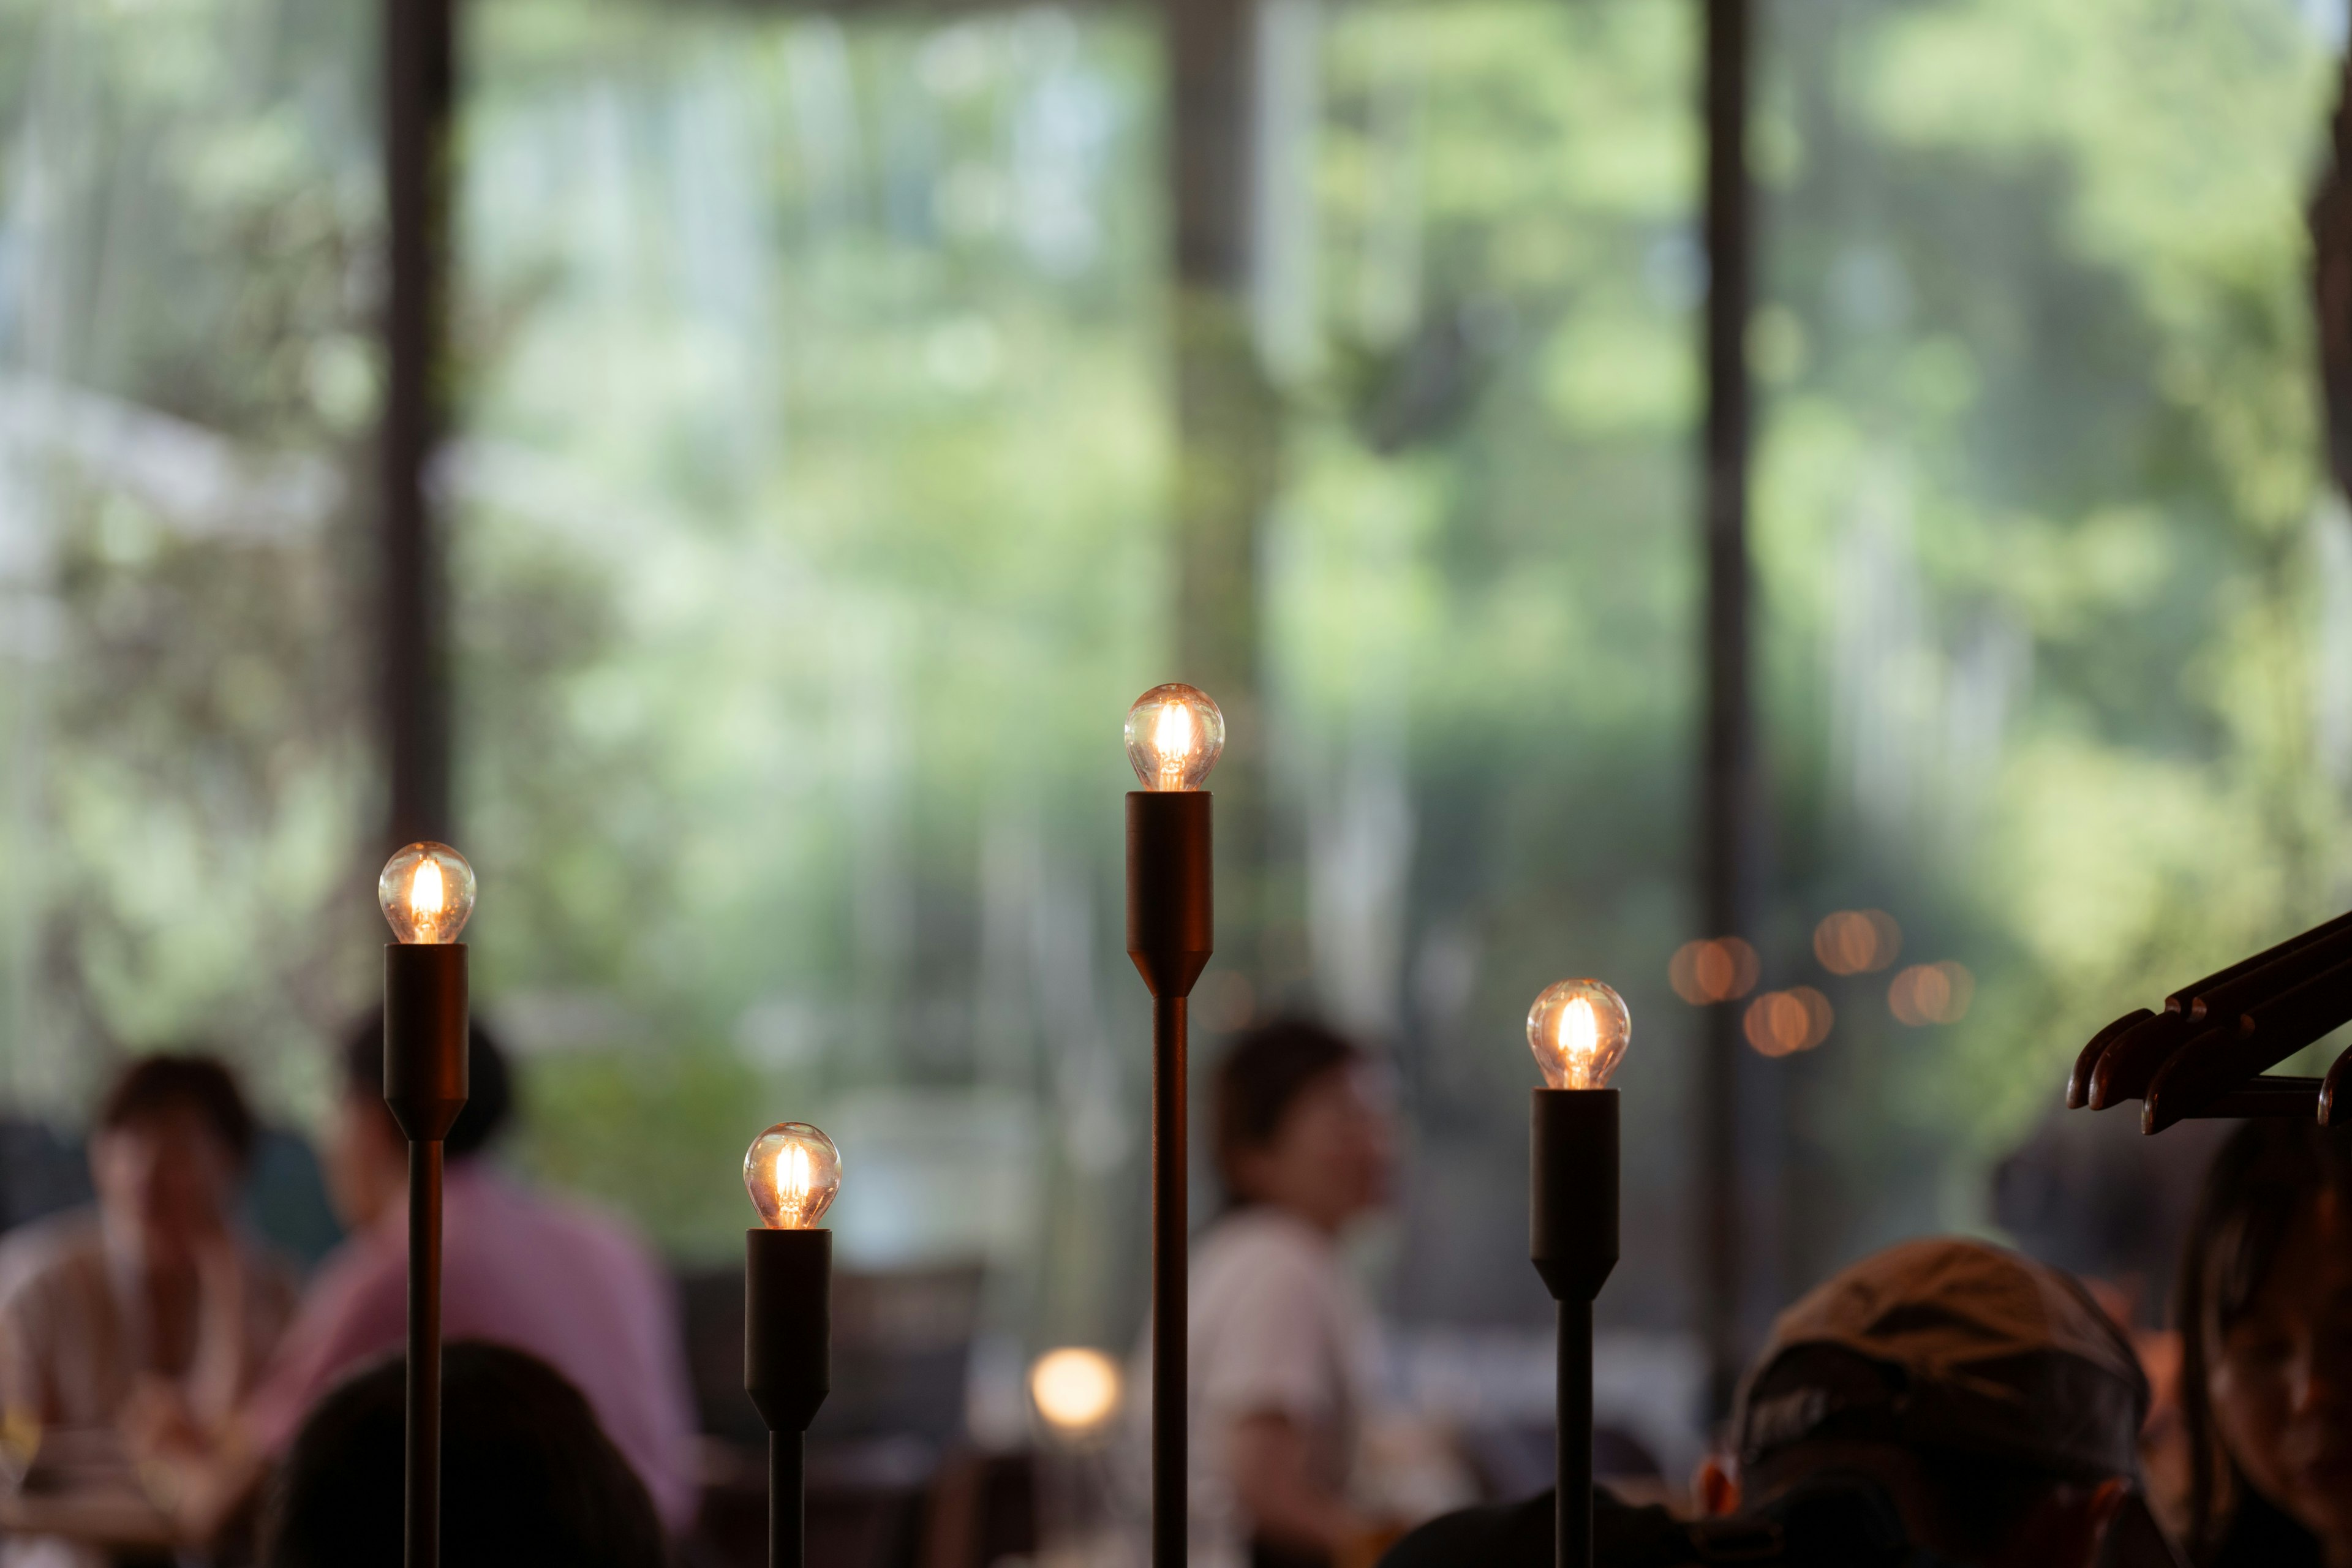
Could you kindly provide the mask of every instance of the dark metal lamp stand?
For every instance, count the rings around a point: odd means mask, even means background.
[[[770,1568],[803,1568],[806,1559],[804,1516],[805,1431],[829,1392],[831,1233],[829,1229],[761,1229],[748,1231],[745,1283],[745,1387],[770,1431]]]
[[[1591,1568],[1593,1471],[1592,1304],[1619,1257],[1620,1095],[1616,1089],[1534,1089],[1531,1094],[1531,1260],[1558,1304],[1556,1563],[1559,1568]]]
[[[1189,994],[1213,952],[1212,796],[1204,791],[1133,791],[1127,795],[1128,950],[1153,995],[1151,1374],[1151,1562],[1154,1568],[1182,1568],[1186,1560],[1187,1489],[1187,1037]]]
[[[405,1568],[437,1568],[439,1558],[441,1387],[441,1281],[443,1142],[468,1098],[468,949],[454,943],[391,943],[384,954],[384,1100],[409,1142],[408,1275],[406,1362],[404,1558]]]

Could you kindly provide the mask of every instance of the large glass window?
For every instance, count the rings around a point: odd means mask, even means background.
[[[464,142],[466,431],[448,469],[459,522],[468,809],[487,885],[519,889],[481,936],[484,984],[535,1060],[537,1160],[636,1209],[681,1248],[727,1247],[742,1217],[721,1152],[751,1103],[811,1106],[863,1160],[839,1215],[853,1256],[981,1248],[1044,1290],[1039,1328],[1124,1336],[1139,1292],[1144,999],[1118,949],[1117,721],[1130,696],[1171,671],[1182,518],[1171,513],[1171,442],[1203,440],[1183,461],[1240,468],[1170,406],[1160,37],[1146,16],[1034,10],[934,23],[504,4],[477,13]],[[1271,384],[1282,479],[1237,592],[1262,630],[1268,863],[1233,892],[1255,939],[1202,993],[1207,1022],[1318,1005],[1399,1053],[1421,1150],[1408,1310],[1494,1321],[1533,1310],[1516,1206],[1526,1001],[1564,964],[1614,974],[1657,1017],[1684,873],[1688,426],[1695,400],[1689,18],[1665,7],[1267,6],[1256,24],[1245,376]],[[1672,1036],[1630,1069],[1644,1164],[1628,1289],[1651,1310],[1680,1291]]]
[[[629,1205],[680,1250],[731,1253],[746,1215],[731,1151],[784,1110],[819,1118],[853,1153],[836,1219],[847,1257],[867,1264],[960,1250],[1028,1264],[1051,1242],[1046,1212],[1132,1205],[1141,1003],[1116,928],[1124,706],[1160,676],[1167,633],[1156,44],[1142,17],[1054,10],[849,24],[821,16],[499,0],[472,14],[459,327],[467,374],[464,432],[447,463],[457,511],[464,796],[484,881],[480,984],[533,1063],[533,1155],[543,1170]],[[1090,1302],[1120,1273],[1094,1218],[1066,1261]]]
[[[1827,1043],[1792,1060],[1791,1283],[1894,1237],[1985,1218],[1985,1167],[2053,1110],[2074,1051],[2105,1020],[2343,907],[2348,525],[2323,478],[2304,207],[2318,172],[2343,15],[2328,6],[1843,3],[1774,8],[1761,149],[1769,285],[1752,342],[1769,411],[1759,456],[1757,536],[1776,879],[1766,938],[1768,984],[1815,985],[1836,1012]],[[1812,951],[1817,921],[1838,909],[1892,913],[1903,943],[1894,965],[1838,978]]]
[[[117,1051],[208,1042],[254,1070],[266,1102],[306,1102],[321,1082],[317,1042],[338,1029],[366,970],[370,647],[362,540],[378,374],[372,324],[379,204],[367,95],[374,19],[366,5],[199,0],[154,8],[13,3],[0,11],[0,1061],[17,1103],[74,1113]]]
[[[1262,229],[1255,315],[1289,411],[1284,487],[1265,522],[1268,676],[1283,853],[1295,855],[1309,983],[1290,991],[1396,1051],[1416,1136],[1398,1308],[1423,1321],[1535,1321],[1549,1305],[1525,1258],[1526,1011],[1544,985],[1570,974],[1601,974],[1623,989],[1638,1022],[1625,1068],[1628,1251],[1609,1298],[1628,1321],[1670,1320],[1683,1311],[1690,1247],[1675,1217],[1686,1193],[1680,1035],[1663,957],[1685,934],[1695,674],[1692,437],[1697,407],[1697,127],[1690,112],[1696,31],[1687,8],[1629,4],[1563,6],[1508,2],[1332,8],[1300,73],[1315,111],[1283,128],[1308,141],[1312,203]],[[1307,262],[1286,268],[1282,245],[1306,247]]]

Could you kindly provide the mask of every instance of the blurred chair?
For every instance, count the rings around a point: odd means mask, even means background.
[[[266,1125],[258,1130],[245,1199],[245,1216],[257,1234],[308,1271],[342,1238],[343,1232],[334,1212],[317,1155],[310,1142],[299,1133]]]
[[[1006,1559],[1027,1560],[1039,1546],[1038,1465],[1034,1452],[988,1453],[963,1447],[950,1453],[938,1468],[925,1515],[919,1568],[991,1568]]]
[[[79,1139],[67,1136],[44,1122],[17,1116],[0,1116],[0,1231],[91,1201],[93,1191],[84,1150]]]

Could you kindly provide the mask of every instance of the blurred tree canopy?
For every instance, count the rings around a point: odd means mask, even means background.
[[[368,723],[361,519],[378,372],[371,329],[377,193],[365,120],[372,15],[366,6],[238,1],[88,6],[6,0],[0,11],[0,879],[17,893],[0,906],[0,1016],[7,1085],[21,1100],[77,1110],[117,1051],[209,1044],[255,1071],[274,1107],[314,1102],[323,1079],[313,1047],[353,1002],[374,917],[363,895]]]

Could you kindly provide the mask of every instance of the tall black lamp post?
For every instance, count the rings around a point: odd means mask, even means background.
[[[444,844],[419,841],[394,853],[379,876],[379,902],[398,940],[384,950],[384,1100],[409,1142],[408,1258],[404,1560],[408,1568],[436,1568],[439,1559],[441,1282],[443,1142],[468,1097],[468,971],[467,948],[457,941],[472,911],[476,892],[475,874],[463,856]]]
[[[841,1176],[839,1150],[822,1131],[805,1122],[783,1122],[770,1127],[749,1147],[744,1161],[744,1181],[763,1224],[747,1232],[745,1289],[745,1387],[770,1431],[770,1568],[804,1568],[805,1432],[829,1391],[831,1231],[817,1226],[839,1190]]]
[[[1213,952],[1212,796],[1200,787],[1222,753],[1225,726],[1215,702],[1193,687],[1171,682],[1149,690],[1132,705],[1126,721],[1127,752],[1143,788],[1127,795],[1128,950],[1153,996],[1151,1376],[1151,1562],[1154,1568],[1181,1568],[1186,1560],[1187,1487],[1187,1043],[1189,994]]]
[[[1592,1521],[1592,1307],[1619,1255],[1619,1092],[1606,1086],[1630,1039],[1630,1016],[1614,990],[1595,980],[1562,980],[1541,993],[1528,1016],[1528,1039],[1548,1087],[1532,1090],[1530,1238],[1531,1260],[1558,1305],[1556,1563],[1559,1568],[1590,1568],[1593,1561]]]

